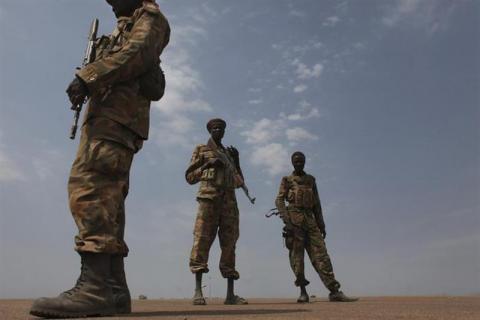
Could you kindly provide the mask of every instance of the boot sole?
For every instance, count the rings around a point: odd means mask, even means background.
[[[56,311],[52,310],[43,309],[41,310],[30,310],[30,314],[38,317],[59,319],[66,318],[77,318],[92,317],[96,317],[111,316],[115,314],[115,310],[104,310],[92,312],[85,313],[85,312],[81,313],[63,312]]]

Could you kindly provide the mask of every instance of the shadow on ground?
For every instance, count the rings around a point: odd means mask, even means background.
[[[267,309],[262,310],[200,310],[178,311],[162,311],[140,312],[133,312],[129,314],[123,315],[116,315],[116,317],[123,317],[127,318],[132,317],[156,317],[179,316],[215,316],[222,315],[226,316],[231,315],[260,315],[283,314],[292,313],[307,312],[311,310],[301,309],[281,310]]]

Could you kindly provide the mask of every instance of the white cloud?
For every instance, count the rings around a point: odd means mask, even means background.
[[[248,103],[250,104],[257,105],[262,103],[264,101],[261,99],[251,99],[253,100],[249,100]]]
[[[253,127],[249,130],[244,131],[240,134],[247,138],[246,142],[250,144],[263,144],[271,142],[275,138],[281,135],[281,131],[285,128],[285,124],[283,120],[273,120],[264,118],[254,123]]]
[[[296,93],[300,93],[308,89],[308,86],[304,84],[300,84],[300,85],[295,86],[293,90]]]
[[[256,87],[255,88],[251,87],[252,88],[248,88],[248,92],[254,93],[258,93],[262,91],[262,88]]]
[[[279,143],[271,143],[264,146],[256,147],[253,152],[250,159],[251,163],[258,166],[263,167],[269,174],[273,176],[288,171],[289,167],[289,156],[287,151],[284,146]]]
[[[166,121],[162,121],[159,125],[152,128],[151,134],[155,142],[160,146],[169,146],[173,145],[180,146],[186,148],[190,148],[192,144],[190,137],[190,133],[194,127],[194,121],[184,115],[180,114],[169,116]]]
[[[286,115],[285,113],[280,113],[280,118],[292,121],[307,120],[313,118],[318,118],[321,116],[319,111],[318,108],[312,108],[310,103],[304,100],[303,100],[299,103],[300,107],[300,108],[293,113],[291,114]]]
[[[337,16],[331,16],[327,18],[326,19],[322,24],[324,26],[328,27],[332,27],[336,25],[340,20],[341,19]]]
[[[306,130],[300,127],[295,127],[286,130],[287,139],[291,142],[295,142],[307,140],[318,140],[318,136],[315,135],[310,133]]]
[[[176,28],[175,35],[167,48],[162,67],[164,68],[166,79],[166,88],[165,95],[161,101],[153,103],[152,107],[156,110],[161,112],[161,123],[152,123],[152,136],[158,145],[164,146],[175,145],[187,147],[191,144],[189,140],[190,134],[194,127],[194,123],[190,117],[192,113],[204,112],[208,112],[212,111],[212,107],[207,101],[202,98],[203,83],[199,72],[195,69],[192,57],[192,52],[200,39],[207,37],[207,32],[201,26],[195,25],[183,25]],[[200,16],[195,20],[201,22],[203,21]]]
[[[239,127],[246,128],[241,135],[246,137],[246,142],[252,146],[249,155],[249,161],[254,165],[264,168],[268,174],[273,176],[279,173],[284,172],[289,169],[289,158],[287,150],[287,144],[293,145],[299,141],[312,140],[317,140],[319,137],[311,133],[299,126],[290,127],[293,122],[298,123],[297,121],[320,117],[320,114],[317,108],[312,108],[310,103],[304,101],[300,101],[298,110],[291,114],[280,113],[278,119],[272,119],[264,118],[252,124],[248,122],[239,123]]]
[[[323,64],[319,63],[317,63],[310,68],[299,60],[300,59],[295,59],[292,63],[292,65],[296,66],[296,68],[295,72],[299,80],[300,79],[308,79],[321,77],[320,76],[324,68]]]

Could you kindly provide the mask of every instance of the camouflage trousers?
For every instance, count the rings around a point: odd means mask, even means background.
[[[302,212],[294,211],[289,211],[289,215],[291,226],[289,233],[286,239],[287,248],[289,249],[289,258],[291,267],[296,277],[295,286],[306,286],[310,282],[305,278],[304,269],[304,254],[306,250],[312,264],[325,286],[331,291],[335,290],[340,288],[340,284],[335,278],[331,261],[327,251],[325,243],[319,228],[318,227],[313,212],[309,211]]]
[[[78,151],[71,169],[68,185],[69,203],[72,215],[78,228],[78,233],[75,238],[75,249],[79,252],[90,252],[116,254],[126,256],[128,252],[128,248],[124,240],[125,216],[124,202],[129,190],[129,172],[135,151],[118,142],[105,139],[105,128],[104,124],[101,129],[95,121],[91,121],[83,126]],[[102,131],[102,134],[97,134],[97,130]],[[118,135],[118,130],[129,130],[116,128]]]
[[[232,189],[223,196],[217,197],[213,200],[207,199],[197,199],[198,203],[198,211],[193,233],[194,237],[193,245],[190,258],[190,269],[192,273],[205,273],[209,272],[208,265],[209,251],[218,231],[221,252],[221,256],[219,265],[221,273],[224,278],[228,278],[239,279],[239,274],[235,269],[235,255],[236,243],[239,237],[239,214],[234,192]]]

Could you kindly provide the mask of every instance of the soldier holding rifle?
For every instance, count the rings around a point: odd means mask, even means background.
[[[239,214],[234,189],[242,187],[252,203],[256,200],[249,197],[248,190],[245,185],[239,161],[239,152],[233,147],[224,147],[221,142],[225,132],[226,122],[221,119],[212,119],[207,124],[207,129],[211,136],[207,144],[197,145],[193,152],[190,164],[186,171],[185,176],[188,183],[193,184],[200,182],[200,186],[197,193],[198,211],[194,229],[194,241],[190,258],[190,271],[195,274],[196,286],[193,302],[194,305],[206,305],[202,290],[202,274],[208,272],[208,260],[210,248],[218,232],[221,250],[220,269],[222,276],[228,279],[225,304],[247,304],[246,300],[234,294],[234,280],[239,280],[239,274],[235,267],[235,249],[239,234]]]
[[[103,36],[95,41],[94,59],[80,69],[66,91],[75,111],[79,113],[81,106],[88,96],[89,102],[82,127],[78,152],[72,167],[68,184],[69,202],[72,215],[78,228],[78,233],[75,239],[75,249],[81,256],[81,273],[74,287],[53,298],[41,298],[34,301],[30,314],[52,318],[64,318],[107,315],[131,312],[131,301],[124,270],[124,258],[128,253],[128,247],[124,240],[125,217],[124,203],[129,187],[129,173],[134,154],[139,151],[148,137],[150,104],[152,100],[159,100],[164,92],[165,80],[159,64],[159,57],[169,40],[170,28],[167,20],[163,15],[154,0],[107,0],[118,20],[117,26],[110,36]],[[89,41],[96,36],[91,32]],[[75,126],[70,137],[74,138]],[[96,30],[95,23],[91,30]]]

